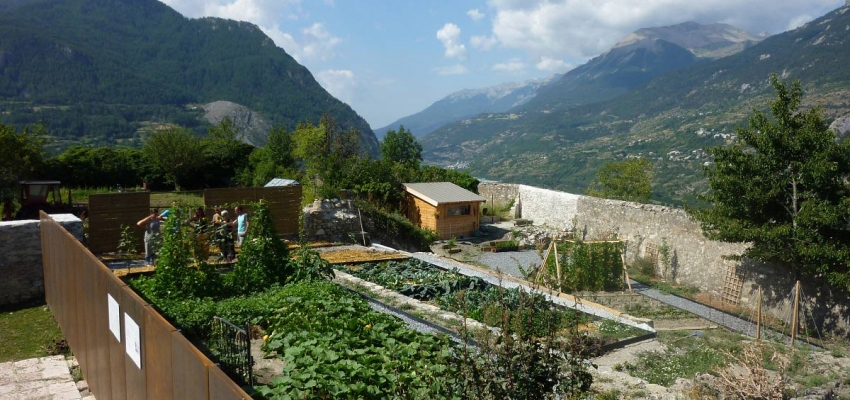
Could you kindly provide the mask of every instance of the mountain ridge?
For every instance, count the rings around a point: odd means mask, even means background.
[[[512,181],[576,192],[584,191],[596,169],[606,162],[635,157],[648,157],[655,163],[654,199],[674,204],[695,200],[694,194],[706,189],[700,167],[707,161],[704,148],[735,142],[734,128],[744,125],[753,109],[765,110],[773,94],[768,79],[771,73],[778,73],[783,80],[801,79],[806,92],[804,107],[819,106],[829,120],[846,115],[850,106],[850,72],[843,67],[850,59],[850,7],[844,6],[791,31],[772,36],[731,56],[697,63],[686,68],[668,72],[626,93],[602,102],[581,105],[559,104],[534,108],[532,102],[508,114],[480,115],[465,121],[444,126],[422,139],[425,161],[440,165],[451,165],[460,160],[468,162],[472,173],[483,178]]]
[[[17,125],[43,120],[48,124],[48,130],[64,140],[74,140],[98,131],[99,144],[118,144],[133,140],[136,146],[151,127],[175,124],[187,126],[200,133],[207,129],[197,105],[223,100],[239,104],[259,113],[271,123],[291,128],[303,121],[317,122],[326,111],[343,125],[361,130],[361,146],[371,154],[377,155],[377,141],[367,122],[348,106],[333,97],[318,84],[311,73],[280,48],[254,24],[215,18],[188,19],[157,0],[6,0],[0,2],[0,96],[0,121]]]

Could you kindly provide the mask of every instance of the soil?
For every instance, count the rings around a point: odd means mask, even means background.
[[[285,365],[283,361],[272,354],[269,358],[265,358],[261,348],[263,344],[263,339],[251,339],[251,355],[254,361],[253,371],[255,378],[255,382],[258,384],[270,384],[272,378],[279,376]]]

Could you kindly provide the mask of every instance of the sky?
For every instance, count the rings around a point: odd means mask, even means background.
[[[567,71],[606,51],[621,39],[637,29],[678,24],[683,22],[726,23],[753,33],[775,34],[798,27],[843,5],[844,0],[464,0],[160,0],[190,19],[208,16],[252,22],[257,25],[283,49],[311,71],[318,82],[333,95],[348,104],[376,129],[419,111],[455,91],[546,77]]]

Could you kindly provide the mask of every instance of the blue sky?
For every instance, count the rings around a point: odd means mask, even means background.
[[[463,0],[160,0],[189,18],[211,16],[254,22],[281,47],[312,72],[319,83],[335,96],[349,104],[375,128],[380,128],[402,117],[415,113],[454,91],[543,77],[564,72],[607,50],[619,40],[639,28],[670,25],[691,21],[703,23],[723,22],[754,33],[778,33],[799,26],[845,4],[843,0]]]

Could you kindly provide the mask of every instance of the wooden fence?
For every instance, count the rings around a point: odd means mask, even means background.
[[[149,215],[151,206],[150,192],[143,192],[99,194],[89,196],[89,210],[88,245],[92,252],[99,254],[117,251],[121,236],[122,225],[130,226],[133,231],[137,250],[143,250],[143,231],[135,226],[138,221]],[[204,202],[206,210],[211,210],[214,205],[243,205],[250,214],[249,204],[263,199],[268,202],[272,220],[281,237],[296,237],[299,233],[299,222],[301,214],[301,203],[302,189],[300,185],[290,187],[212,189],[204,190]],[[208,211],[208,217],[213,216]]]
[[[136,226],[137,222],[150,214],[150,192],[134,192],[127,193],[94,194],[89,197],[89,230],[88,245],[92,252],[99,254],[118,250],[123,225],[129,226],[134,234],[136,251],[143,249],[143,242],[144,232]]]
[[[208,189],[204,191],[204,201],[206,209],[211,209],[216,205],[242,205],[250,215],[249,204],[263,199],[268,202],[270,214],[276,229],[282,237],[293,237],[299,234],[299,223],[301,212],[302,187],[300,186],[257,188]]]
[[[173,399],[251,399],[248,395],[155,310],[119,279],[85,247],[49,216],[42,212],[40,218],[46,300],[78,361],[93,393],[98,400]]]

